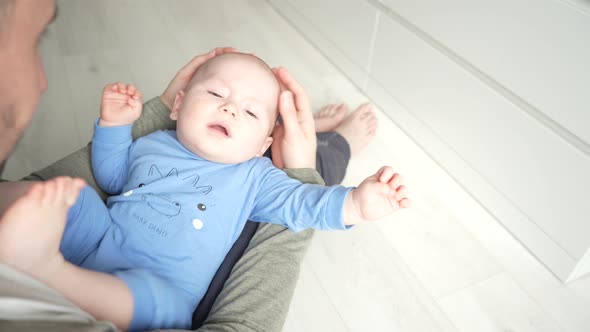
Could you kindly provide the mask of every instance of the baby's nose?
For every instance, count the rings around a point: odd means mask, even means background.
[[[224,107],[223,110],[225,112],[230,114],[234,117],[236,117],[236,113],[235,110],[232,109],[228,107]]]
[[[231,103],[226,103],[220,106],[220,110],[225,113],[226,113],[234,118],[238,118],[239,116],[237,105],[236,107],[235,104]]]

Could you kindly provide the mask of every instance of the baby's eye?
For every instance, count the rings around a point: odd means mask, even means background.
[[[222,98],[223,97],[219,94],[213,91],[208,91],[208,93],[218,98]]]
[[[256,114],[255,114],[252,112],[248,110],[246,110],[246,113],[254,118],[258,119],[257,118]]]
[[[139,188],[143,187],[146,185],[144,183],[140,183],[139,186]]]

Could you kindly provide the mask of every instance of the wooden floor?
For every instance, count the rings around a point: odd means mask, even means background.
[[[345,183],[353,186],[384,164],[389,164],[405,175],[414,203],[413,207],[382,221],[358,227],[346,232],[318,232],[307,254],[284,331],[531,331],[590,331],[590,278],[586,277],[569,285],[562,285],[446,174],[386,116],[379,112],[380,130],[371,145],[351,161]],[[101,89],[107,82],[122,81],[135,83],[146,97],[159,95],[176,71],[194,55],[218,46],[234,46],[243,51],[254,52],[272,65],[285,65],[304,84],[316,109],[326,103],[345,101],[351,108],[367,100],[328,60],[324,58],[292,28],[263,0],[225,0],[221,1],[165,0],[68,0],[59,2],[59,15],[42,47],[50,87],[42,100],[33,124],[8,164],[5,176],[14,179],[47,165],[86,144],[90,140],[93,120],[98,116]]]

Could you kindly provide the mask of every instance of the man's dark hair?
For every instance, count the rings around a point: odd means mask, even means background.
[[[0,0],[0,47],[2,44],[3,39],[4,41],[4,36],[8,27],[8,22],[12,13],[14,9],[14,0]]]

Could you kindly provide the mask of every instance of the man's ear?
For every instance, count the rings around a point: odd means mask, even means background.
[[[182,90],[180,90],[176,95],[172,109],[170,114],[170,118],[173,120],[177,120],[178,119],[178,115],[179,109],[182,103],[184,96],[184,91]]]
[[[273,141],[273,138],[271,137],[267,137],[260,150],[257,154],[256,157],[259,157],[263,156],[267,149],[269,148]]]

